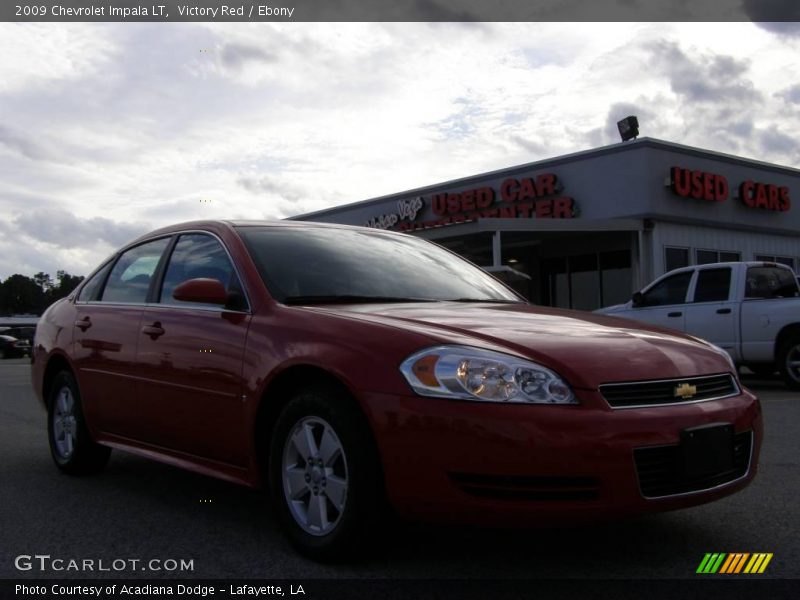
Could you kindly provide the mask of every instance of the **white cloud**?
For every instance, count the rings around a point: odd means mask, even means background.
[[[614,122],[632,112],[640,116],[640,134],[800,166],[798,82],[786,76],[797,71],[799,36],[773,33],[750,23],[640,24],[631,23],[389,24],[186,24],[0,25],[0,96],[0,207],[6,224],[0,245],[0,278],[19,270],[86,273],[132,230],[199,218],[278,218],[614,142]],[[56,231],[49,213],[72,225],[76,236],[61,234],[70,244],[55,244],[44,233]]]
[[[16,24],[0,24],[0,55],[3,59],[0,63],[0,94],[34,88],[41,90],[49,86],[57,85],[62,81],[87,77],[97,72],[104,63],[113,59],[115,48],[108,30],[85,24],[62,24],[57,26],[30,23]]]

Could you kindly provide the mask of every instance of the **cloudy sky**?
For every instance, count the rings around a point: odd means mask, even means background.
[[[751,23],[563,24],[248,24],[7,24],[0,26],[0,277],[63,269],[83,276],[119,245],[155,227],[196,218],[279,218],[616,142],[616,121],[630,114],[638,115],[643,135],[800,168],[800,34],[790,26],[758,26]]]

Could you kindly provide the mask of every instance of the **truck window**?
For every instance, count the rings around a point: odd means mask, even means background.
[[[731,268],[720,268],[718,269],[703,269],[698,271],[698,277],[694,297],[694,302],[706,302],[725,301],[729,298],[731,278]]]
[[[681,304],[685,302],[688,288],[692,275],[692,271],[686,271],[668,277],[660,281],[649,290],[643,294],[641,306],[655,306],[675,304]]]
[[[766,266],[748,267],[747,272],[745,293],[747,298],[776,298],[795,297],[799,295],[798,283],[792,271],[788,269]]]

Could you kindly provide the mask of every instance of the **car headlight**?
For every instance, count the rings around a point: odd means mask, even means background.
[[[413,389],[419,394],[425,396],[463,399],[477,401],[546,404],[575,404],[579,403],[569,386],[556,373],[536,363],[509,355],[482,349],[454,345],[428,348],[409,357],[400,366],[401,371]]]

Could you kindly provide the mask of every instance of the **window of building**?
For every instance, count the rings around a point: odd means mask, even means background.
[[[649,290],[643,294],[641,306],[656,306],[676,304],[681,304],[685,302],[689,285],[693,272],[690,270],[672,275],[662,280]]]
[[[601,306],[605,307],[626,302],[631,298],[632,278],[631,255],[629,250],[600,253],[601,289]]]
[[[545,304],[556,307],[563,308],[570,308],[569,281],[569,277],[567,267],[567,259],[564,257],[546,259],[542,264],[542,269],[545,274],[546,288],[543,288]]]
[[[668,272],[678,268],[689,266],[689,248],[677,247],[665,247],[665,272]]]
[[[741,252],[697,249],[696,252],[696,264],[700,265],[721,262],[737,262],[741,260]]]
[[[568,258],[570,274],[571,300],[571,308],[582,310],[593,310],[600,307],[600,275],[598,267],[598,254],[586,254],[584,255],[572,256]]]
[[[741,261],[741,253],[732,251],[719,251],[719,262],[737,262]]]
[[[630,250],[586,254],[555,258],[542,262],[547,284],[545,302],[552,306],[585,310],[593,310],[601,307],[626,302],[630,297],[632,285],[632,272]]]
[[[718,302],[728,300],[730,294],[731,274],[731,268],[721,268],[719,269],[702,269],[698,271],[698,277],[694,297],[694,302]]]
[[[794,258],[790,257],[771,255],[756,254],[754,258],[757,261],[772,262],[785,265],[795,270],[795,262]]]

